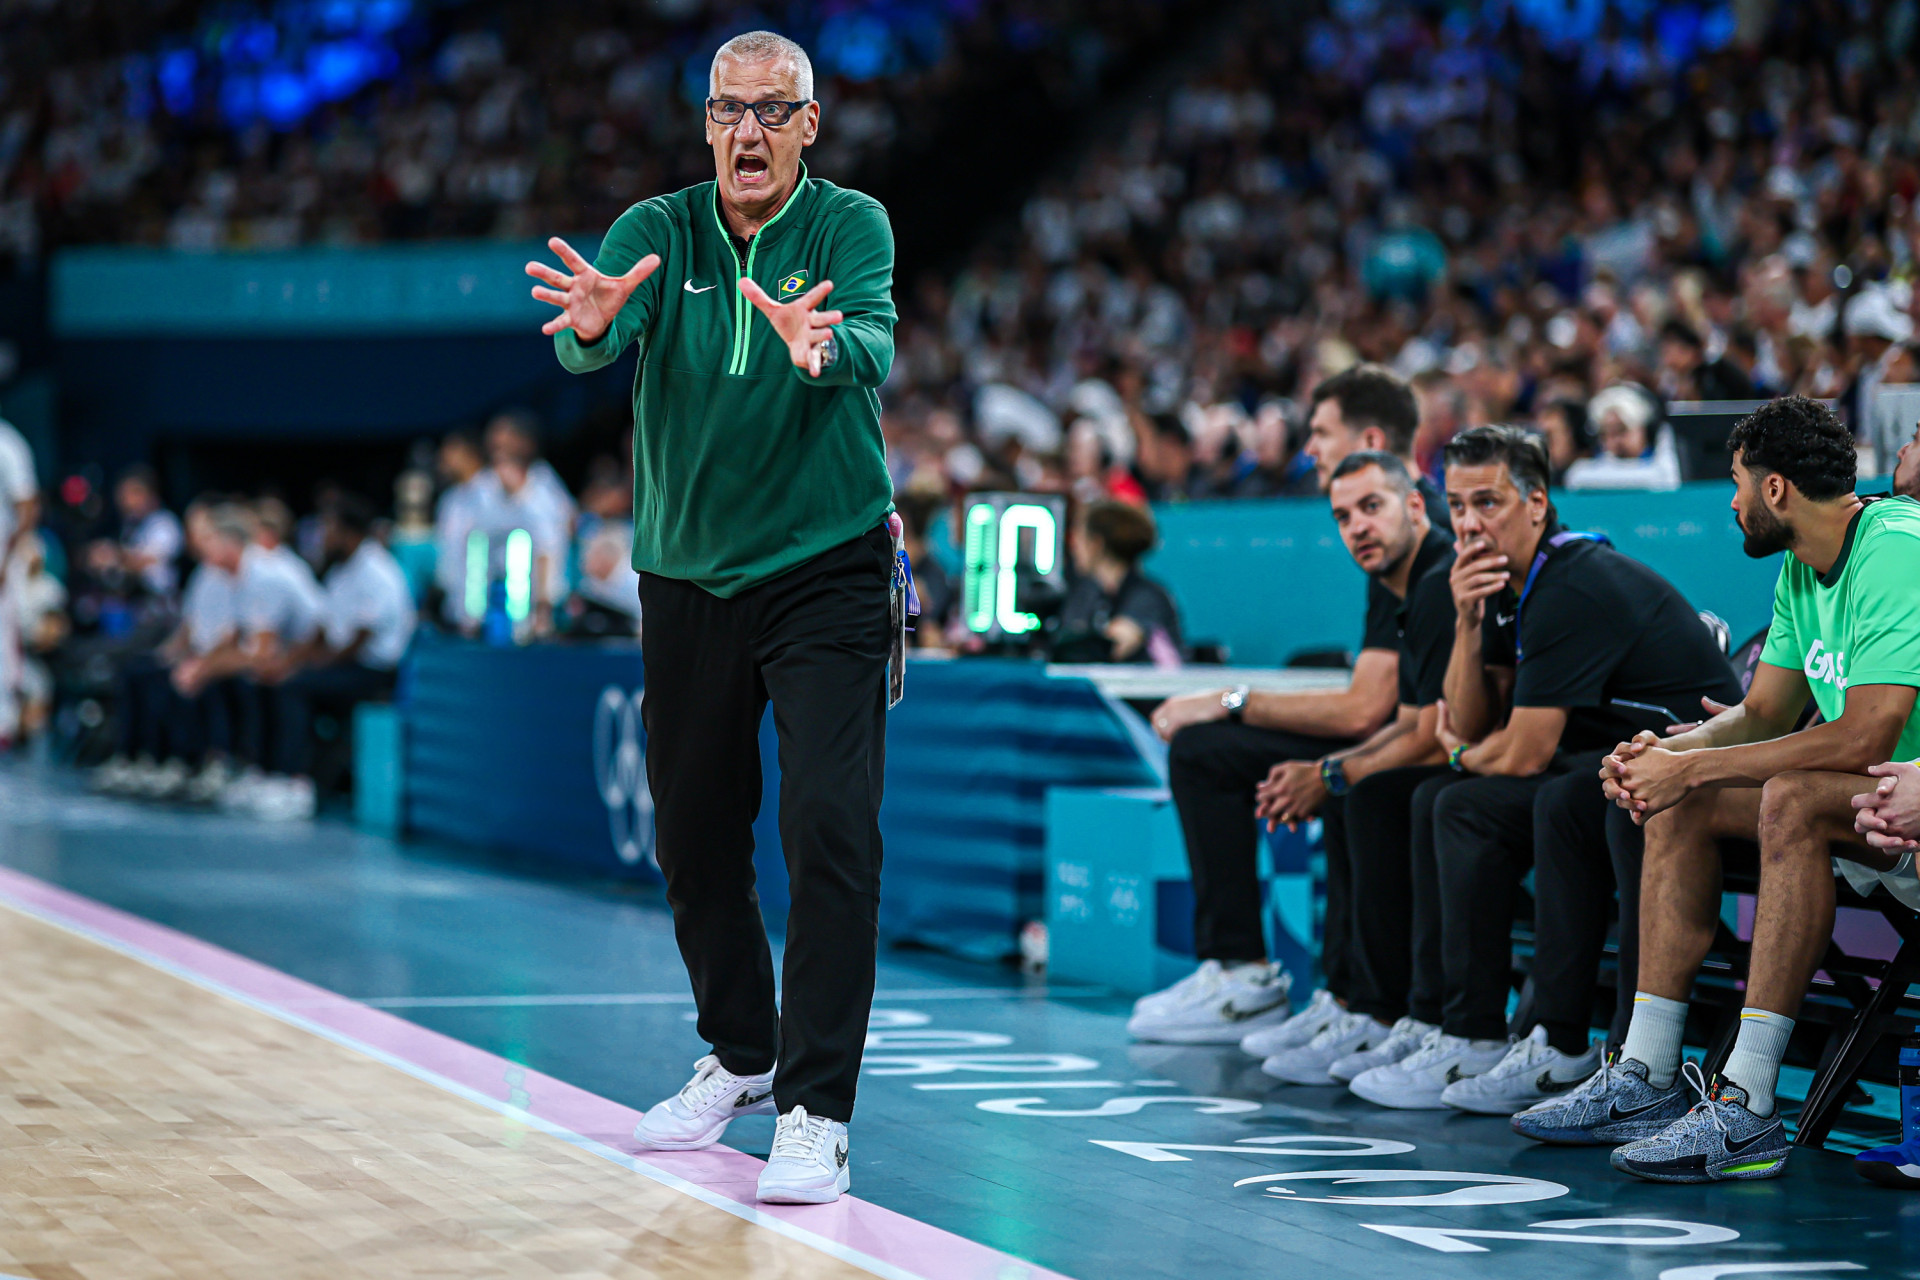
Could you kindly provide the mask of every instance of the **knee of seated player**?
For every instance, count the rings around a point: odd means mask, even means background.
[[[1228,721],[1213,721],[1186,726],[1176,732],[1169,744],[1168,758],[1169,772],[1191,776],[1205,776],[1213,771],[1221,739],[1230,734],[1237,726]]]
[[[1763,860],[1774,861],[1784,857],[1803,857],[1823,861],[1828,857],[1827,840],[1840,835],[1837,811],[1827,788],[1820,784],[1821,775],[1791,771],[1768,780],[1761,791],[1758,834]],[[1849,805],[1846,815],[1846,834],[1851,834],[1851,810]]]
[[[1455,874],[1443,874],[1443,883],[1451,881],[1478,885],[1514,859],[1514,852],[1505,847],[1503,841],[1485,838],[1480,831],[1486,799],[1475,794],[1476,789],[1470,781],[1449,788],[1436,797],[1433,813],[1436,858],[1442,868]]]

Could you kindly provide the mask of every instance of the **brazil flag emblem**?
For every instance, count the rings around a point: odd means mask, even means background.
[[[790,298],[802,292],[807,286],[810,274],[804,269],[788,275],[779,282],[777,296],[782,299]]]

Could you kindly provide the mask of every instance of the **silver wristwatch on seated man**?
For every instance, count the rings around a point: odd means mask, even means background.
[[[1251,688],[1246,685],[1239,685],[1222,693],[1220,700],[1228,718],[1236,722],[1242,722],[1243,713]]]

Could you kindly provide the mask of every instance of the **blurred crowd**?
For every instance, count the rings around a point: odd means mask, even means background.
[[[712,49],[754,15],[701,0],[583,0],[555,7],[498,0],[234,0],[23,0],[0,7],[0,259],[76,242],[120,242],[202,249],[460,236],[526,237],[607,227],[633,200],[712,178],[697,122]],[[965,5],[919,0],[851,7],[806,0],[782,8],[780,22],[812,50],[820,98],[834,123],[809,156],[816,170],[842,178],[867,172],[896,146],[915,147],[973,91],[977,74],[1015,54],[1050,82],[1091,82],[1113,55],[1153,29],[1136,12],[1158,0],[991,0]]]
[[[1669,430],[1670,405],[1801,393],[1835,402],[1884,469],[1905,430],[1874,420],[1877,388],[1916,381],[1912,310],[1919,223],[1920,82],[1911,57],[1917,18],[1912,3],[1751,0],[1734,6],[1454,4],[1343,0],[1303,31],[1293,11],[1260,7],[1186,81],[1096,142],[1075,169],[1033,193],[1015,234],[984,244],[951,281],[923,281],[908,305],[887,405],[896,480],[901,489],[1007,485],[1167,500],[1300,493],[1313,483],[1302,457],[1307,389],[1358,361],[1379,361],[1414,382],[1423,409],[1417,460],[1431,476],[1445,440],[1465,425],[1518,422],[1547,436],[1558,483],[1666,489],[1686,478]]]

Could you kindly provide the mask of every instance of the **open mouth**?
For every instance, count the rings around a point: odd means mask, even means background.
[[[736,177],[744,182],[755,182],[764,180],[768,172],[768,162],[763,156],[747,154],[736,157],[734,164]]]

